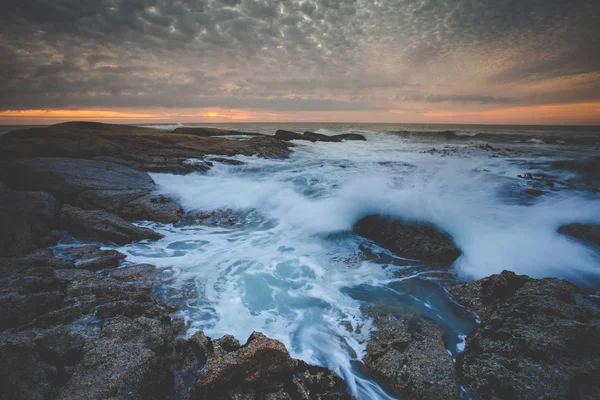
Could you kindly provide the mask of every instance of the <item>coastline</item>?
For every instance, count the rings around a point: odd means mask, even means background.
[[[215,136],[215,130],[190,130],[180,133],[126,126],[83,123],[70,123],[5,135],[0,139],[2,204],[5,218],[2,253],[2,332],[2,381],[13,398],[81,398],[84,393],[90,398],[230,398],[239,394],[251,398],[352,398],[337,373],[292,359],[282,343],[255,333],[244,346],[229,336],[212,340],[200,332],[184,341],[184,321],[173,317],[174,308],[153,296],[157,270],[152,265],[129,265],[120,253],[93,246],[99,243],[127,243],[160,238],[156,233],[132,223],[143,219],[175,224],[185,216],[181,206],[172,199],[155,194],[156,185],[147,172],[186,173],[207,171],[216,163],[231,163],[235,154],[284,159],[291,154],[294,144],[273,137],[257,137],[239,142]],[[372,343],[365,363],[379,379],[410,398],[460,398],[462,386],[480,398],[535,398],[536,393],[556,392],[555,399],[567,394],[593,395],[599,375],[600,313],[598,302],[583,289],[561,280],[537,280],[505,272],[476,282],[455,285],[450,291],[458,303],[476,313],[482,322],[466,339],[466,347],[455,364],[447,351],[442,332],[428,318],[418,315],[397,315],[374,309],[380,334]],[[550,369],[567,361],[572,366],[551,374]],[[47,250],[59,241],[66,249]],[[512,383],[525,370],[522,385]],[[439,233],[424,232],[420,242]],[[393,235],[407,227],[398,222]],[[453,262],[436,256],[431,261]],[[443,255],[449,245],[445,238]],[[405,237],[415,237],[411,230]]]

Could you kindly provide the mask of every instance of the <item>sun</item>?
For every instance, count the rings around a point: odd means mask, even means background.
[[[216,112],[208,112],[207,115],[209,117],[217,117],[218,115],[218,113]]]

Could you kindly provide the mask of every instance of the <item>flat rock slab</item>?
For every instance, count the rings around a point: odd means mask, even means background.
[[[481,319],[481,326],[467,337],[466,349],[459,357],[457,366],[461,380],[474,398],[497,399],[564,399],[568,398],[589,399],[596,398],[600,390],[600,306],[596,298],[586,295],[576,286],[568,282],[552,278],[538,280],[506,271],[475,282],[456,285],[450,291],[457,301],[474,311]]]
[[[363,218],[354,225],[354,232],[381,245],[402,257],[418,260],[448,264],[453,263],[461,254],[461,250],[457,248],[450,236],[431,224],[410,222],[376,215],[372,215]]]
[[[118,164],[108,162],[91,160],[66,158],[34,158],[30,159],[14,160],[3,165],[0,174],[2,180],[12,187],[28,190],[44,191],[53,193],[60,198],[69,198],[87,190],[141,190],[148,191],[153,190],[155,186],[151,177],[146,173]]]

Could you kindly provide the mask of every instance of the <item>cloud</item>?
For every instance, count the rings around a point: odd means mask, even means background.
[[[409,102],[435,104],[451,103],[458,107],[470,104],[492,106],[507,103],[531,105],[564,101],[599,101],[598,76],[600,68],[600,2],[593,0],[547,0],[543,1],[487,0],[292,0],[54,0],[5,0],[0,18],[0,109],[62,108],[67,107],[238,107],[287,111],[399,109]],[[577,85],[567,87],[553,82],[577,78]]]

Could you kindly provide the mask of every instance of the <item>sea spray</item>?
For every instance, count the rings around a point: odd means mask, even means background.
[[[265,160],[254,157],[234,157],[247,165],[233,166],[216,163],[207,173],[184,175],[152,174],[162,193],[178,199],[186,212],[228,210],[237,218],[232,227],[150,224],[166,238],[153,243],[132,244],[121,248],[131,262],[156,264],[163,272],[165,296],[180,308],[189,325],[189,333],[201,329],[214,338],[230,333],[243,342],[254,329],[283,342],[294,357],[329,367],[343,376],[354,394],[363,399],[392,398],[358,368],[373,327],[363,308],[381,301],[413,309],[438,321],[449,334],[449,350],[455,358],[474,322],[474,316],[458,308],[441,287],[440,271],[423,267],[413,274],[414,263],[392,256],[372,257],[386,251],[350,232],[355,222],[368,214],[382,214],[403,220],[431,222],[449,233],[464,253],[452,266],[460,279],[476,279],[507,269],[537,277],[556,276],[579,281],[600,275],[600,263],[597,251],[577,241],[557,233],[558,226],[572,222],[600,223],[600,203],[596,195],[576,190],[551,192],[536,200],[520,196],[525,187],[518,175],[528,172],[524,157],[499,159],[470,151],[447,157],[422,153],[429,147],[382,133],[368,133],[368,142],[322,143],[299,142],[290,160]],[[406,281],[419,282],[417,291],[402,285]]]

